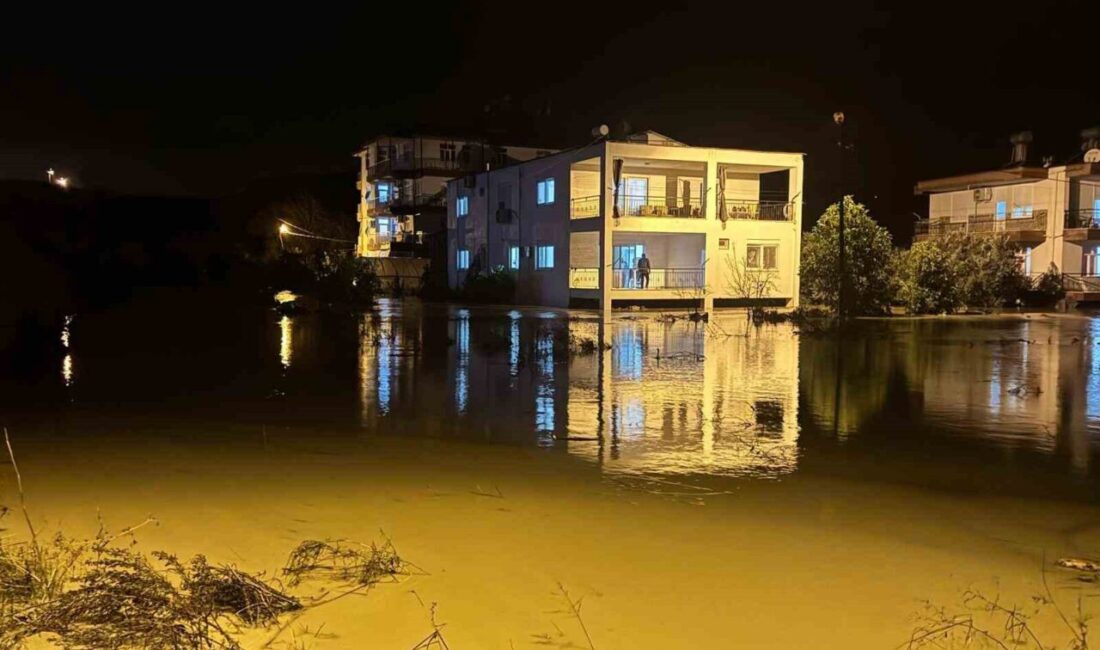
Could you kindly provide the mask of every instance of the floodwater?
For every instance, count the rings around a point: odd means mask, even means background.
[[[423,305],[384,301],[373,315],[283,315],[248,308],[176,309],[163,303],[74,316],[64,332],[64,356],[44,371],[4,373],[0,406],[20,463],[29,509],[42,528],[91,535],[101,520],[114,529],[157,517],[137,533],[139,548],[207,556],[252,571],[276,571],[299,540],[312,538],[391,539],[402,555],[425,571],[419,575],[311,610],[277,639],[314,648],[411,648],[432,630],[431,603],[450,648],[892,648],[905,645],[927,602],[963,615],[967,589],[1041,611],[1032,624],[1046,644],[1065,643],[1071,636],[1051,607],[1035,605],[1047,587],[1065,611],[1089,610],[1100,590],[1052,564],[1057,557],[1100,557],[1100,320],[1052,315],[866,321],[841,342],[784,324],[754,327],[734,312],[705,325],[645,312],[620,313],[606,326],[586,312]],[[2,469],[0,504],[14,506],[12,471]],[[560,589],[584,601],[578,621]],[[612,348],[590,349],[602,331]],[[264,633],[245,638],[257,648]]]

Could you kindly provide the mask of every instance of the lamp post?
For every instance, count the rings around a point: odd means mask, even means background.
[[[843,321],[846,314],[846,258],[845,235],[845,197],[843,189],[844,183],[844,130],[845,116],[843,112],[835,112],[833,116],[834,122],[838,128],[839,166],[839,183],[841,190],[841,195],[838,205],[838,215],[839,273],[838,304],[837,308],[838,320]]]
[[[53,183],[53,179],[55,174],[55,170],[52,167],[47,170],[48,183],[51,184]]]

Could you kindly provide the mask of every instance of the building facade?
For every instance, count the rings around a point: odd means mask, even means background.
[[[459,288],[469,276],[498,268],[516,275],[518,302],[551,306],[590,306],[608,309],[616,306],[693,302],[707,308],[758,303],[792,307],[798,305],[803,167],[803,154],[692,147],[648,131],[620,141],[609,140],[450,181],[447,185],[448,278],[451,288]]]
[[[1083,133],[1082,151],[1074,161],[1064,164],[1031,164],[1028,157],[1029,134],[1019,134],[1013,138],[1013,156],[1009,166],[1002,169],[924,181],[917,184],[916,193],[929,196],[929,218],[916,223],[914,241],[956,232],[1005,236],[1018,246],[1021,268],[1027,275],[1036,276],[1052,269],[1063,274],[1069,291],[1100,291],[1100,133],[1090,130]]]
[[[478,141],[432,136],[395,137],[381,136],[366,144],[356,155],[359,160],[358,188],[360,196],[357,214],[359,225],[357,252],[362,257],[438,257],[441,262],[445,252],[445,198],[447,181],[469,173],[486,170],[548,154],[553,151],[526,147],[496,146]]]

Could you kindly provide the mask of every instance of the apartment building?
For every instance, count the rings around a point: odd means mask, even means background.
[[[1008,165],[1000,169],[918,182],[915,192],[929,196],[929,218],[916,223],[915,240],[957,232],[1001,235],[1018,244],[1021,269],[1029,275],[1038,275],[1052,268],[1064,274],[1070,291],[1100,291],[1100,266],[1100,128],[1082,131],[1081,151],[1066,162],[1056,164],[1051,158],[1039,164],[1030,157],[1031,134],[1024,132],[1012,137],[1012,156]]]
[[[693,303],[709,308],[759,303],[792,307],[798,305],[803,167],[803,154],[687,146],[651,130],[619,140],[601,140],[588,145],[447,182],[448,277],[451,288],[459,288],[468,277],[497,267],[516,275],[518,302],[560,307],[587,306],[609,309],[618,306]]]
[[[360,196],[357,214],[359,225],[357,251],[359,255],[371,257],[438,257],[441,261],[445,253],[445,185],[448,180],[473,172],[491,169],[554,152],[528,147],[497,146],[470,139],[418,135],[409,137],[381,136],[367,143],[356,155],[359,159],[359,178],[357,184]]]

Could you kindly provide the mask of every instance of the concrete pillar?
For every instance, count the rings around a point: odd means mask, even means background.
[[[613,208],[614,192],[613,163],[611,159],[608,144],[604,143],[603,151],[600,157],[601,174],[604,181],[601,185],[601,209],[599,236],[599,276],[600,308],[602,320],[610,320],[612,304],[611,298],[613,251]]]
[[[705,263],[704,278],[704,311],[708,313],[713,311],[715,294],[724,295],[728,292],[726,287],[724,254],[718,249],[718,242],[719,236],[715,235],[713,228],[707,226],[704,230]],[[706,188],[702,204],[704,212],[704,221],[711,223],[718,223],[718,200],[717,163],[711,154],[705,164],[703,188]]]
[[[800,296],[800,279],[801,275],[800,268],[802,232],[802,209],[804,204],[803,195],[803,159],[800,159],[796,167],[792,168],[789,173],[788,197],[791,205],[795,247],[791,253],[794,257],[793,262],[790,266],[794,275],[791,281],[792,293],[790,307],[795,308],[799,306]]]

